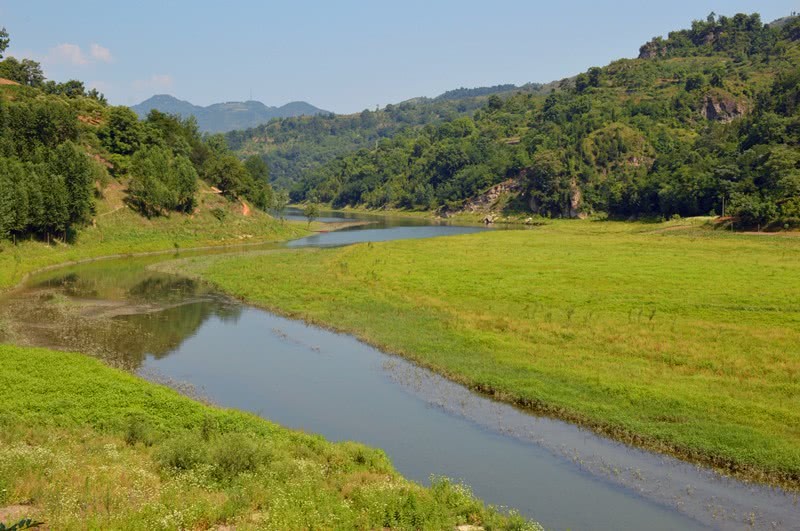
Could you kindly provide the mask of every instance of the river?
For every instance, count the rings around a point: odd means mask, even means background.
[[[739,529],[743,528],[790,529],[800,526],[800,508],[796,494],[722,477],[713,471],[616,443],[564,422],[536,416],[476,394],[396,356],[387,355],[346,335],[338,334],[244,305],[197,281],[150,271],[147,266],[165,257],[148,257],[104,261],[69,267],[33,276],[26,286],[5,296],[0,312],[16,342],[86,352],[219,405],[251,411],[285,426],[323,435],[330,440],[353,440],[384,449],[402,475],[425,484],[433,474],[463,481],[486,502],[517,510],[552,529]],[[320,221],[360,220],[373,223],[341,231],[321,233],[285,244],[290,247],[340,245],[368,241],[452,236],[487,229],[419,220],[336,213]],[[289,219],[302,218],[297,211],[286,214]]]

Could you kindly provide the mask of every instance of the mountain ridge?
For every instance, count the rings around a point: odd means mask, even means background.
[[[242,102],[233,101],[216,103],[206,106],[196,105],[168,94],[158,94],[130,107],[140,118],[145,118],[152,108],[168,114],[176,114],[185,119],[192,115],[197,119],[199,129],[203,132],[216,133],[223,133],[234,130],[254,127],[267,122],[274,118],[283,118],[310,115],[325,114],[329,112],[303,101],[293,101],[280,106],[269,106],[260,101],[250,100]]]

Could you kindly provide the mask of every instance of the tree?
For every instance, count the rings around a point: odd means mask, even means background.
[[[305,217],[308,219],[308,223],[310,227],[312,221],[319,217],[319,206],[314,202],[309,202],[305,207],[303,212]]]
[[[575,87],[577,92],[581,93],[585,91],[590,85],[589,77],[586,73],[582,73],[576,76],[575,83]]]
[[[702,88],[706,85],[707,81],[705,76],[701,73],[697,72],[689,75],[686,80],[685,87],[686,91],[689,92],[697,90]]]
[[[108,122],[98,132],[98,136],[105,147],[112,153],[120,155],[131,155],[138,150],[141,145],[142,139],[142,128],[134,111],[127,107],[119,106],[114,107],[110,110]]]
[[[0,31],[0,59],[2,59],[4,54],[8,47],[10,43],[10,38],[8,32],[4,26]]]
[[[0,62],[0,76],[24,85],[38,87],[42,85],[45,78],[39,63],[28,59],[24,59],[20,61],[13,57],[10,57]]]
[[[532,163],[528,177],[528,189],[531,200],[531,206],[534,211],[541,214],[561,215],[568,209],[570,188],[568,180],[565,174],[565,169],[558,152],[551,150],[541,150],[532,155]]]
[[[597,67],[591,67],[588,72],[588,82],[589,86],[594,87],[599,87],[600,85],[602,73],[602,69]]]
[[[205,178],[212,185],[216,187],[224,194],[228,196],[234,196],[240,193],[247,192],[246,185],[251,179],[249,174],[240,161],[234,156],[230,154],[212,156],[206,163],[204,170]]]
[[[96,88],[92,88],[91,90],[86,93],[87,97],[94,99],[103,105],[107,105],[107,100],[104,94],[100,93]]]
[[[170,174],[170,183],[175,191],[175,201],[171,208],[183,212],[190,213],[194,210],[195,204],[195,196],[197,188],[198,175],[190,160],[183,156],[177,155],[172,162]]]
[[[157,216],[169,211],[190,212],[194,209],[195,202],[194,198],[197,187],[197,173],[190,161],[182,155],[174,155],[168,148],[161,146],[153,146],[142,149],[133,156],[131,166],[131,178],[129,193],[131,202],[146,216]]]
[[[279,213],[282,220],[283,218],[283,212],[289,202],[289,198],[287,192],[283,190],[279,190],[274,193],[272,203],[272,209]]]
[[[245,167],[255,181],[260,181],[265,183],[269,183],[269,167],[262,157],[254,155],[247,158],[244,163]]]
[[[67,195],[66,200],[68,215],[70,223],[83,223],[88,221],[94,210],[93,192],[94,188],[92,162],[74,143],[68,141],[56,147],[49,163],[50,174],[61,176],[63,180]]]

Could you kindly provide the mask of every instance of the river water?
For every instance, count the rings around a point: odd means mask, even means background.
[[[387,355],[354,339],[241,304],[196,281],[147,270],[147,266],[165,257],[148,257],[90,263],[43,273],[1,301],[0,316],[7,324],[9,341],[87,352],[152,379],[164,381],[220,405],[251,411],[286,426],[320,434],[331,440],[353,440],[384,449],[398,470],[408,478],[425,483],[435,474],[466,482],[479,497],[493,504],[517,510],[553,529],[799,529],[800,506],[796,495],[775,489],[743,483],[668,457],[637,450],[560,421],[536,416],[483,397],[395,356]],[[428,221],[337,214],[319,221],[341,222],[344,218],[372,221],[370,225],[320,234],[288,243],[288,247],[341,245],[358,242],[457,235],[486,229],[432,223]],[[299,212],[288,212],[287,219],[300,219]]]

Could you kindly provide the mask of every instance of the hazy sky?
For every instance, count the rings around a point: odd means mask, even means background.
[[[134,104],[156,93],[168,93],[197,104],[254,99],[276,106],[297,99],[337,112],[353,112],[418,96],[433,96],[453,88],[561,79],[620,57],[636,57],[639,46],[651,38],[685,26],[713,11],[724,15],[758,11],[766,22],[800,9],[800,0],[670,0],[657,2],[568,0],[532,1],[411,0],[397,1],[270,1],[77,0],[0,0],[0,26],[5,26],[13,37],[9,54],[40,60],[49,79],[80,79],[104,92],[113,104]]]

